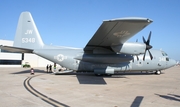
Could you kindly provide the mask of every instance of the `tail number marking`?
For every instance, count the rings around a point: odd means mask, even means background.
[[[27,35],[28,34],[32,34],[33,32],[33,30],[28,30],[24,33]]]
[[[35,43],[35,38],[22,38],[22,43]]]

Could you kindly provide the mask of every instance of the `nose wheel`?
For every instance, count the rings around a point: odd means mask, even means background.
[[[160,75],[161,73],[161,71],[159,70],[155,72],[155,74]]]

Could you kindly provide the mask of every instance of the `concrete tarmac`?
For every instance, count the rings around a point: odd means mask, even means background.
[[[54,75],[50,73],[46,73],[44,68],[35,68],[35,75],[30,75],[30,69],[20,68],[0,68],[0,107],[11,107],[9,106],[17,107],[50,107],[54,106],[87,107],[180,107],[180,67],[177,66],[163,71],[161,75],[156,75],[148,73],[127,73],[119,75],[105,76],[96,76],[92,73],[73,73],[62,75]]]

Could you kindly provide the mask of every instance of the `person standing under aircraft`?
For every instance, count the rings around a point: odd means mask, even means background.
[[[46,69],[48,74],[49,65],[47,63]]]
[[[49,68],[49,72],[52,72],[52,65],[50,64]]]
[[[54,72],[56,72],[56,63],[54,63]]]

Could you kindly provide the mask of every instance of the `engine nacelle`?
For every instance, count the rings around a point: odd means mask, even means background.
[[[139,43],[133,42],[135,43],[131,42],[133,43],[129,42],[127,42],[122,45],[115,46],[111,46],[111,47],[113,50],[114,51],[118,53],[122,53],[126,54],[137,55],[145,53],[146,46],[147,45],[143,43]]]

